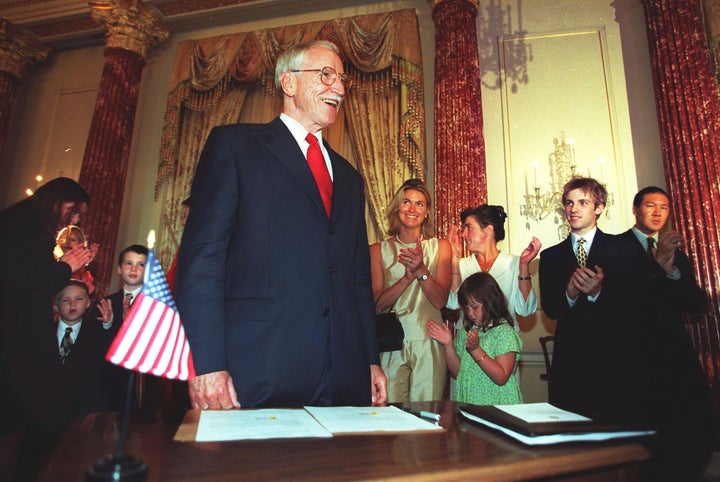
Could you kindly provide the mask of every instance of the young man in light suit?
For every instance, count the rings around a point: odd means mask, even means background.
[[[228,409],[236,407],[296,407],[304,405],[365,405],[386,400],[386,379],[380,367],[375,336],[373,299],[370,284],[369,255],[364,215],[364,183],[358,172],[326,144],[320,143],[325,164],[332,181],[332,194],[324,193],[327,209],[305,155],[310,149],[308,133],[320,138],[322,129],[334,122],[345,94],[346,78],[336,46],[325,41],[299,45],[279,57],[274,80],[283,100],[283,114],[268,124],[220,126],[211,131],[200,159],[191,191],[193,205],[184,231],[179,255],[176,299],[192,351],[197,377],[188,383],[192,407],[204,409]]]

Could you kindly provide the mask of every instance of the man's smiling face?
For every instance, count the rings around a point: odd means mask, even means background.
[[[322,83],[320,71],[305,72],[285,73],[294,77],[289,79],[289,91],[286,87],[285,93],[289,98],[289,109],[285,112],[298,121],[310,132],[314,133],[334,123],[345,93],[344,83],[338,78],[329,86]],[[316,46],[307,51],[299,70],[316,69],[320,70],[324,67],[331,67],[339,73],[343,73],[343,65],[338,55],[329,49],[320,46]]]

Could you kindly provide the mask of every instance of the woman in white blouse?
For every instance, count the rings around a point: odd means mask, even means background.
[[[503,207],[484,204],[474,208],[468,208],[461,212],[462,227],[451,226],[449,236],[452,249],[452,282],[447,307],[453,309],[458,309],[457,292],[463,280],[476,272],[487,272],[494,277],[506,298],[515,329],[519,330],[516,316],[529,316],[537,310],[537,299],[532,287],[529,264],[539,253],[542,244],[535,236],[520,256],[502,252],[497,248],[497,243],[505,238],[505,230],[504,226],[507,215]],[[463,258],[463,240],[471,254]]]

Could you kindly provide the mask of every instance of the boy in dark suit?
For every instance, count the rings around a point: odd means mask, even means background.
[[[100,312],[98,317],[103,323],[103,328],[109,331],[112,337],[116,335],[133,301],[142,288],[145,266],[147,262],[148,250],[145,246],[135,244],[124,248],[119,254],[117,271],[121,279],[123,288],[110,295],[100,302],[98,306]]]
[[[148,253],[148,248],[142,245],[134,244],[123,249],[118,256],[118,266],[117,271],[120,276],[123,287],[98,303],[98,319],[102,321],[102,326],[109,336],[111,341],[117,334],[132,303],[142,289],[145,269]],[[130,371],[118,366],[111,366],[111,380],[110,393],[111,405],[118,410],[124,406],[126,396]]]
[[[597,219],[605,208],[607,192],[604,186],[592,178],[575,177],[564,186],[562,202],[571,233],[564,241],[543,251],[539,269],[542,307],[548,316],[557,320],[553,361],[549,379],[550,403],[603,422],[637,425],[645,423],[645,401],[647,381],[647,371],[641,347],[643,343],[639,320],[644,309],[644,297],[639,295],[633,279],[629,254],[623,253],[617,237],[606,234],[597,228]]]
[[[71,279],[65,287],[55,295],[54,306],[59,316],[57,327],[58,348],[61,378],[60,386],[62,396],[56,399],[65,414],[68,422],[81,415],[108,409],[107,390],[109,365],[104,358],[110,343],[106,332],[96,323],[89,321],[83,323],[84,316],[91,304],[87,286],[82,281]]]

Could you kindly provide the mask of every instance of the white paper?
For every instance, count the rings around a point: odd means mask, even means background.
[[[196,441],[202,442],[210,441],[250,440],[284,438],[331,437],[333,436],[303,409],[258,409],[254,410],[242,410],[202,411],[199,419]]]
[[[528,423],[565,422],[591,422],[591,419],[581,415],[558,408],[548,403],[540,403],[515,404],[507,405],[495,405],[495,407]]]
[[[652,430],[642,431],[625,431],[603,432],[569,433],[534,436],[527,436],[501,426],[476,416],[461,409],[461,414],[469,419],[500,431],[519,441],[528,445],[543,445],[582,441],[602,441],[620,438],[624,438],[651,435],[656,432]]]
[[[444,429],[435,423],[422,419],[393,406],[384,407],[304,407],[312,416],[329,431],[334,434],[344,434],[382,432],[402,432],[436,430]]]

